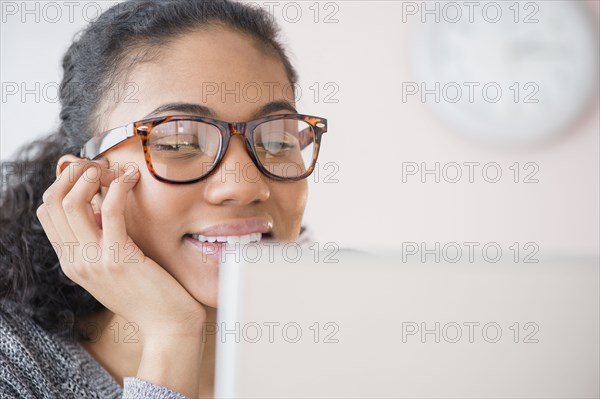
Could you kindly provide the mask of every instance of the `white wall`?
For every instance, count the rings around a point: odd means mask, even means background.
[[[342,1],[317,3],[320,13],[315,24],[315,2],[297,2],[303,16],[294,24],[296,4],[283,15],[285,2],[274,3],[274,12],[279,21],[301,78],[299,111],[327,117],[330,125],[322,147],[319,181],[310,183],[311,196],[305,219],[321,244],[330,241],[351,247],[401,249],[401,242],[426,242],[431,249],[435,243],[497,242],[508,257],[513,254],[508,247],[514,242],[533,242],[539,246],[538,258],[554,254],[598,256],[600,237],[599,117],[597,91],[583,115],[554,138],[527,145],[500,146],[468,138],[436,117],[429,104],[416,101],[402,102],[401,83],[416,80],[411,64],[411,47],[419,38],[414,23],[401,23],[402,3],[395,1]],[[23,143],[50,130],[58,121],[58,104],[52,101],[56,84],[60,79],[60,59],[74,33],[85,25],[84,3],[75,8],[73,22],[69,21],[68,9],[59,1],[63,14],[58,23],[47,22],[56,16],[52,10],[37,23],[30,14],[24,24],[20,15],[7,15],[4,3],[1,31],[1,78],[3,85],[3,98],[1,106],[1,157],[4,161]],[[502,167],[503,177],[497,184],[487,183],[478,174],[473,184],[464,179],[456,183],[423,183],[415,176],[402,183],[402,162],[428,163],[473,162],[496,162]],[[538,184],[514,183],[508,167],[516,162],[539,164]],[[36,82],[48,88],[38,101],[30,94],[22,102],[19,95],[6,95],[7,82],[34,88]],[[325,177],[335,169],[324,169],[326,162],[333,162],[338,169],[334,177],[338,182],[325,183]],[[597,23],[597,3],[590,2],[589,12]],[[334,86],[340,90],[331,97],[336,103],[324,101]],[[323,23],[324,18],[333,12],[336,23]],[[88,6],[85,10],[90,17],[95,14],[95,6]],[[315,82],[320,89],[319,98],[315,99]]]

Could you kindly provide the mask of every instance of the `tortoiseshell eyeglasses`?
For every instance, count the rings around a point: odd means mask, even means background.
[[[304,179],[312,173],[316,164],[322,134],[327,131],[327,120],[319,117],[299,114],[282,114],[269,116],[247,122],[231,123],[209,118],[187,115],[165,116],[142,120],[104,132],[88,141],[81,149],[80,156],[92,160],[97,159],[130,138],[138,136],[141,140],[147,166],[151,174],[160,181],[177,184],[187,184],[197,182],[205,178],[219,165],[225,154],[232,136],[239,135],[244,137],[247,150],[256,167],[265,175],[275,180],[292,181]]]

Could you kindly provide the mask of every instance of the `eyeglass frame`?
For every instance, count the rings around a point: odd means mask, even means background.
[[[80,157],[92,160],[98,159],[129,139],[135,137],[140,137],[147,167],[153,177],[162,182],[173,184],[190,184],[198,182],[208,177],[220,164],[228,148],[231,137],[237,135],[244,137],[248,153],[253,162],[260,172],[272,179],[280,181],[300,181],[311,175],[315,167],[318,156],[322,134],[327,133],[327,119],[315,116],[302,114],[276,114],[245,122],[227,122],[211,118],[191,115],[173,115],[156,117],[139,120],[123,126],[108,130],[88,140],[82,147],[80,151]],[[167,179],[157,174],[152,163],[148,141],[153,128],[163,123],[182,120],[202,122],[212,125],[218,129],[221,136],[219,152],[209,170],[198,178],[181,181]],[[283,177],[272,174],[261,164],[253,144],[254,131],[260,124],[274,120],[294,118],[307,123],[313,129],[305,128],[299,132],[300,145],[303,149],[311,139],[314,143],[312,163],[301,176],[291,177]]]

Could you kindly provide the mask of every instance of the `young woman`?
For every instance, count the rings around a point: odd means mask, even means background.
[[[298,114],[292,93],[298,77],[278,39],[277,28],[269,15],[259,9],[231,1],[149,0],[123,2],[106,11],[77,38],[64,57],[61,90],[61,124],[58,132],[25,148],[17,162],[12,163],[2,191],[0,250],[0,398],[153,398],[212,397],[213,391],[215,336],[204,336],[203,327],[216,319],[219,254],[225,242],[242,243],[264,240],[298,241],[307,195],[306,177],[311,174],[327,121],[320,117]]]

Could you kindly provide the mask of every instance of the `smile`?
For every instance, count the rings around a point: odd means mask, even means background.
[[[257,232],[238,236],[233,235],[227,236],[206,236],[199,234],[192,234],[188,236],[195,240],[201,242],[216,243],[243,244],[248,244],[254,242],[259,242],[262,237],[262,233]]]

